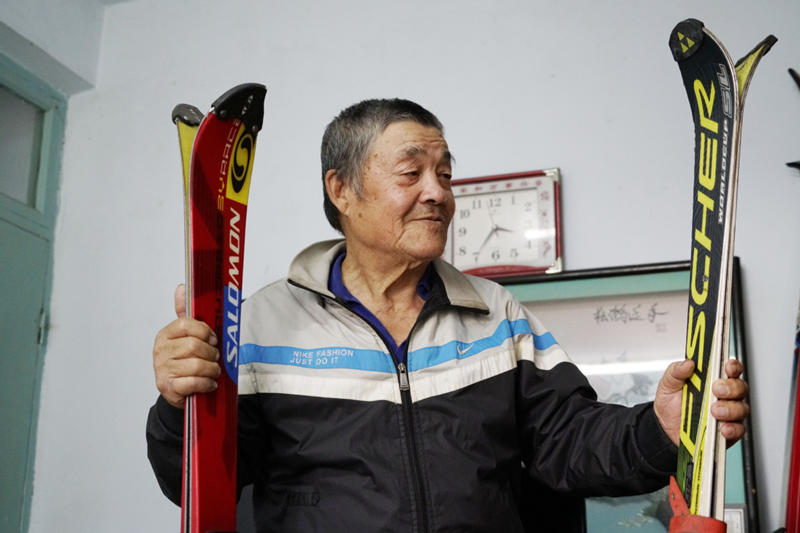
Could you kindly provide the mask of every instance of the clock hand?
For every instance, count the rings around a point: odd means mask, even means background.
[[[490,209],[488,213],[490,220],[492,226],[488,234],[482,243],[477,251],[473,253],[473,254],[477,262],[483,249],[493,236],[498,235],[499,231],[512,232],[512,230],[506,229],[501,227],[494,222],[492,210]]]
[[[498,234],[500,233],[498,232],[507,232],[512,233],[515,231],[501,226],[496,223],[495,222],[493,218],[493,214],[492,210],[489,210],[489,215],[491,223],[493,227],[493,233]]]
[[[485,246],[491,239],[492,237],[496,232],[496,227],[492,227],[490,231],[480,246],[478,250],[475,255],[478,256]]]

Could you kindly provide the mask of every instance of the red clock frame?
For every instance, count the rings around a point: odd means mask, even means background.
[[[555,259],[553,264],[545,266],[505,265],[498,265],[486,266],[462,270],[465,273],[493,279],[505,279],[513,277],[533,274],[554,273],[562,271],[563,267],[561,222],[561,201],[560,172],[558,168],[511,173],[453,180],[451,185],[454,195],[458,197],[459,192],[465,193],[495,192],[501,190],[498,182],[512,180],[522,180],[546,178],[553,180],[555,240]],[[451,223],[448,250],[451,256],[448,260],[453,260],[452,254],[453,242],[453,227]],[[475,184],[485,184],[485,189]],[[467,185],[474,186],[467,189],[463,187]],[[459,191],[459,187],[463,188]]]

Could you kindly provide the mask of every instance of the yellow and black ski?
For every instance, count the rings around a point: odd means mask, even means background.
[[[677,481],[692,514],[722,520],[724,504],[724,467],[725,439],[718,436],[717,425],[710,412],[712,382],[720,376],[728,356],[731,286],[742,109],[749,84],[759,60],[777,40],[771,34],[735,64],[719,40],[697,19],[688,19],[677,24],[670,36],[669,45],[680,70],[692,112],[695,129],[695,149],[690,290],[687,324],[686,358],[695,361],[695,370],[683,389],[683,409],[678,460]]]
[[[193,145],[198,130],[204,116],[200,110],[190,104],[177,104],[173,110],[172,115],[172,121],[177,127],[182,167],[184,203],[185,271],[185,279],[186,309],[188,313],[192,307],[191,303],[192,287],[191,283],[192,277],[191,225],[190,208],[191,204],[189,200],[191,160]],[[183,466],[182,487],[189,487],[192,479],[191,466],[191,452],[193,445],[191,438],[191,432],[185,432],[183,446]],[[183,490],[182,497],[182,530],[188,530],[190,514],[186,512],[191,491]],[[194,406],[194,401],[187,401],[185,405],[185,420],[194,420],[193,410]]]

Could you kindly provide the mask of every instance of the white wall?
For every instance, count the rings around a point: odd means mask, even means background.
[[[162,498],[145,457],[144,426],[147,409],[155,397],[150,355],[155,332],[171,319],[171,292],[183,275],[181,195],[177,138],[169,117],[173,104],[184,101],[204,108],[228,87],[244,81],[261,81],[270,88],[251,192],[245,280],[245,293],[285,273],[291,258],[305,243],[333,236],[322,215],[318,155],[321,130],[339,109],[364,97],[401,96],[419,101],[443,119],[459,177],[560,166],[564,176],[563,209],[566,265],[569,269],[687,259],[689,254],[693,152],[691,117],[679,74],[666,45],[672,25],[690,15],[704,20],[738,58],[769,32],[781,39],[762,63],[751,87],[743,133],[737,247],[743,266],[762,522],[765,532],[781,524],[782,473],[793,331],[800,289],[800,219],[797,215],[800,175],[783,164],[800,158],[797,141],[800,95],[785,69],[798,66],[800,4],[790,0],[761,3],[734,1],[649,3],[634,1],[461,1],[230,2],[144,0],[107,7],[95,88],[70,98],[55,256],[52,320],[42,393],[31,531],[165,531],[177,529],[179,510]]]
[[[66,95],[90,88],[95,81],[103,22],[104,7],[98,0],[6,0],[0,4],[0,50],[26,68],[32,71]]]

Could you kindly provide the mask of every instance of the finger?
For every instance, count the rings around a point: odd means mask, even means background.
[[[744,425],[739,423],[724,423],[719,425],[719,430],[723,437],[728,441],[736,442],[744,436],[745,430]]]
[[[712,391],[715,397],[719,399],[732,400],[741,400],[747,397],[749,387],[747,383],[740,379],[728,378],[726,379],[719,379],[714,382],[712,386]]]
[[[217,389],[217,383],[215,379],[205,377],[191,376],[185,377],[176,377],[171,380],[172,390],[178,395],[184,398],[192,394],[212,392]]]
[[[221,367],[215,362],[197,358],[192,358],[183,360],[174,360],[171,375],[173,377],[205,377],[215,379],[221,374]]]
[[[167,352],[170,359],[174,360],[197,359],[213,363],[219,360],[220,355],[218,349],[214,346],[196,337],[187,336],[172,340]]]
[[[166,339],[177,339],[187,337],[193,337],[206,342],[212,346],[217,346],[218,342],[217,338],[213,330],[205,323],[189,317],[185,316],[174,321],[163,330]]]
[[[738,401],[726,401],[718,400],[712,404],[711,412],[715,419],[722,422],[741,422],[747,417],[750,411],[750,407],[746,402]]]
[[[176,288],[174,294],[174,304],[175,312],[178,318],[186,316],[186,288],[185,284],[179,284]]]
[[[694,362],[688,359],[681,361],[677,361],[670,364],[665,373],[661,379],[660,386],[663,388],[664,392],[673,392],[681,390],[686,379],[690,377],[694,369]]]
[[[729,359],[725,365],[725,372],[728,378],[737,378],[741,376],[744,370],[744,368],[741,362],[737,360],[733,359]]]
[[[217,386],[211,388],[208,380],[216,381],[221,372],[220,366],[216,363],[197,358],[190,359],[171,359],[161,364],[156,373],[156,384],[158,389],[168,402],[178,407],[183,406],[185,396],[198,392],[208,392]]]
[[[217,379],[221,372],[221,368],[217,363],[198,358],[191,358],[189,359],[172,359],[164,363],[161,367],[158,376],[160,389],[170,390],[172,381],[177,378],[194,377]]]

